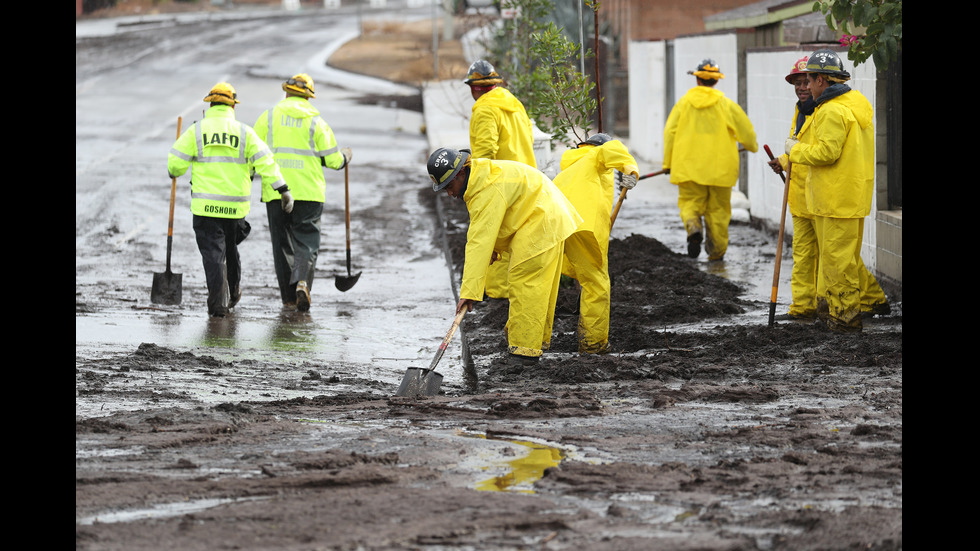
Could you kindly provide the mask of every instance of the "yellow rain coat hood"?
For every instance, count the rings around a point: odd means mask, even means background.
[[[577,229],[582,220],[572,205],[550,179],[540,172],[523,163],[512,161],[494,161],[487,159],[473,158],[467,187],[463,198],[470,216],[460,297],[480,301],[483,297],[486,277],[492,252],[510,252],[510,265],[515,266],[561,243]]]
[[[664,130],[664,169],[670,169],[670,183],[694,182],[701,185],[733,187],[737,181],[739,169],[738,143],[742,144],[749,152],[756,152],[758,148],[755,131],[747,116],[738,104],[726,97],[723,92],[707,86],[696,86],[688,91],[671,110]]]
[[[517,161],[536,167],[536,163],[533,148],[533,127],[522,103],[507,89],[498,86],[479,97],[473,105],[469,128],[470,148],[474,158]]]

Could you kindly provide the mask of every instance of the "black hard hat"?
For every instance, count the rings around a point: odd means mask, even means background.
[[[816,51],[809,56],[806,66],[805,72],[823,74],[845,81],[850,79],[850,75],[847,71],[843,70],[843,64],[838,54],[828,49],[822,49]]]
[[[476,60],[469,68],[467,72],[467,76],[463,83],[473,86],[488,86],[497,84],[501,84],[503,80],[492,65],[487,60]]]
[[[613,139],[611,136],[605,133],[596,133],[591,136],[584,141],[578,143],[578,146],[589,145],[599,146]]]
[[[463,168],[467,160],[470,156],[470,151],[466,149],[458,150],[450,148],[440,148],[433,152],[430,156],[427,163],[427,170],[433,182],[433,191],[437,192],[445,189]]]

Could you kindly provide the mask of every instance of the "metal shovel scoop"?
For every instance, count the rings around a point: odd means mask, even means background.
[[[181,303],[182,297],[182,274],[171,272],[171,258],[176,187],[176,178],[172,178],[166,258],[166,271],[162,273],[154,273],[153,282],[151,290],[151,302],[156,304],[177,305]],[[177,138],[180,138],[182,117],[178,117],[177,128]]]
[[[335,275],[335,285],[338,290],[345,292],[353,287],[359,279],[361,272],[351,275],[351,245],[350,216],[348,166],[345,165],[345,210],[346,232],[346,254],[347,276],[339,275]]]
[[[457,314],[449,331],[440,346],[428,369],[423,369],[414,367],[408,368],[397,391],[395,396],[433,396],[438,394],[443,377],[442,375],[434,371],[437,364],[440,360],[467,310],[463,308]]]

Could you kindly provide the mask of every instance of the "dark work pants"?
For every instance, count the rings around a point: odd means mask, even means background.
[[[209,315],[225,315],[228,310],[230,291],[239,287],[241,280],[241,263],[236,239],[240,220],[234,219],[215,218],[193,215],[193,225],[199,250],[201,254],[205,273],[208,291],[207,303]]]
[[[283,211],[279,200],[266,202],[272,245],[274,264],[281,296],[283,303],[296,303],[296,282],[306,281],[308,289],[312,289],[320,241],[320,221],[324,203],[309,201],[294,201],[293,210],[289,215]]]

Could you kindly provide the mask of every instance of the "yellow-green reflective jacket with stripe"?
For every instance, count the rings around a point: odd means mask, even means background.
[[[345,161],[329,125],[319,115],[319,111],[304,97],[288,97],[277,103],[275,107],[262,113],[257,119],[254,127],[256,132],[266,141],[273,153],[294,200],[324,202],[326,185],[322,167],[326,166],[335,169],[343,168]],[[265,202],[279,200],[280,194],[263,181],[261,201]]]
[[[277,189],[283,186],[285,182],[270,150],[251,127],[234,119],[234,110],[229,106],[217,105],[208,109],[203,120],[196,122],[176,140],[168,156],[168,172],[173,177],[181,176],[192,166],[191,186],[191,209],[194,214],[207,217],[241,219],[250,212],[251,182],[253,172],[260,175],[263,183]]]

